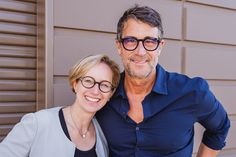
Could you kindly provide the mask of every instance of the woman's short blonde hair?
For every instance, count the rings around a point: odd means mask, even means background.
[[[73,82],[78,80],[78,79],[82,77],[93,67],[100,63],[105,63],[111,69],[113,73],[112,80],[112,84],[114,87],[115,88],[118,86],[120,78],[120,70],[118,64],[107,56],[108,55],[100,54],[98,55],[94,55],[88,56],[84,58],[78,62],[70,69],[69,74],[69,81],[73,92],[74,92],[73,83]]]

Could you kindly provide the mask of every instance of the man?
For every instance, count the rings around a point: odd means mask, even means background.
[[[159,56],[164,45],[162,24],[160,16],[153,8],[136,6],[127,10],[120,19],[118,23],[116,45],[120,56],[123,62],[125,71],[121,74],[121,80],[116,92],[110,101],[97,115],[98,120],[103,130],[108,142],[111,157],[192,157],[194,129],[194,123],[198,122],[206,129],[204,133],[200,147],[198,151],[198,157],[215,157],[225,144],[225,140],[230,124],[227,114],[222,106],[209,89],[207,82],[201,78],[190,78],[184,75],[165,71],[158,63]]]

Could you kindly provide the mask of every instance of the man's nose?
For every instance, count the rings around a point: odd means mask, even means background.
[[[136,49],[136,52],[135,53],[141,56],[145,55],[147,53],[146,50],[143,45],[142,41],[139,41],[138,46]]]

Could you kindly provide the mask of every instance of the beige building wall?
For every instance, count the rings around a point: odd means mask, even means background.
[[[236,63],[234,59],[236,55],[236,0],[221,1],[215,0],[157,0],[153,1],[149,0],[102,0],[98,1],[90,0],[28,0],[20,1],[6,0],[0,2],[5,7],[0,6],[0,116],[0,140],[4,137],[11,128],[13,124],[17,122],[21,116],[27,112],[55,106],[62,106],[71,104],[74,100],[74,96],[71,91],[67,79],[69,68],[78,60],[90,54],[104,53],[115,59],[122,66],[114,44],[115,40],[116,24],[123,11],[137,3],[141,5],[147,5],[152,7],[161,13],[164,27],[166,44],[160,58],[160,63],[169,71],[173,71],[193,76],[201,76],[208,80],[211,88],[218,98],[223,104],[228,113],[231,120],[231,127],[226,146],[219,156],[222,157],[236,157],[236,109],[235,105],[236,87]],[[199,125],[196,125],[196,130],[194,150],[194,157],[200,142],[203,129]],[[11,79],[12,73],[4,74],[6,68],[9,72],[21,70],[25,72],[31,71],[22,76],[17,73]],[[20,97],[16,94],[14,99],[10,98],[6,101],[7,96],[18,93],[25,90],[27,94]],[[36,13],[37,15],[37,32],[35,28]],[[9,8],[9,3],[19,9]],[[37,58],[37,71],[35,72],[35,60]],[[21,38],[14,38],[10,33]],[[17,6],[11,2],[18,2]],[[35,77],[38,79],[35,86]],[[28,3],[27,7],[21,6]],[[37,41],[34,39],[37,33]],[[37,56],[35,49],[37,45]],[[29,8],[34,9],[29,12]],[[6,51],[6,47],[11,49]],[[20,33],[15,31],[19,29]],[[8,42],[14,42],[10,45]],[[37,89],[37,95],[34,94]],[[10,20],[11,26],[8,25]],[[12,10],[15,14],[11,14]],[[9,103],[13,100],[14,103]]]

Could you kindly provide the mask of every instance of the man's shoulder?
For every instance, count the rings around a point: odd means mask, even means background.
[[[168,84],[181,87],[187,87],[196,89],[200,89],[202,87],[208,87],[207,81],[203,78],[198,76],[196,77],[190,77],[187,75],[179,73],[171,72],[167,72],[168,74],[168,78],[167,76],[168,82]]]
[[[158,76],[158,75],[162,75],[162,76],[163,77],[166,82],[167,80],[167,83],[173,83],[179,85],[183,85],[187,83],[199,84],[200,82],[200,85],[203,81],[204,82],[206,81],[202,78],[198,76],[192,77],[193,76],[189,76],[185,74],[177,72],[171,72],[165,69],[160,65],[159,65],[155,68],[157,68],[157,72],[157,77],[161,77],[161,76]]]

